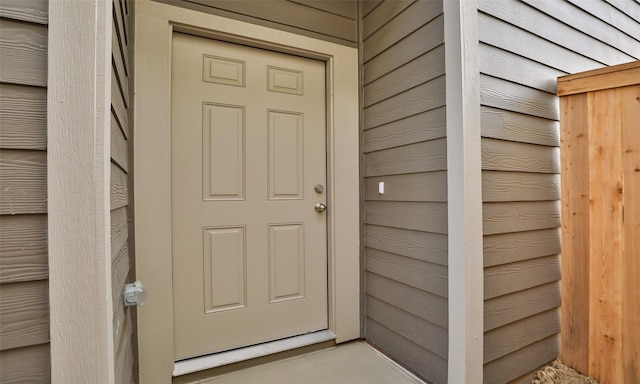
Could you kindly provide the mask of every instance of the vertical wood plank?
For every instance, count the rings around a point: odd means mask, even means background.
[[[635,62],[618,66],[564,77],[558,83],[587,76],[597,79],[589,84],[603,85],[607,89],[589,88],[580,93],[564,93],[561,100],[563,145],[563,199],[576,190],[570,169],[586,168],[588,211],[585,219],[588,235],[584,248],[588,254],[589,276],[589,304],[568,321],[565,317],[563,326],[575,325],[577,316],[588,317],[589,334],[588,341],[588,374],[603,383],[640,383],[640,310],[638,306],[640,299],[640,216],[640,126],[640,83],[634,73],[640,62]],[[580,127],[587,126],[588,158],[568,168],[567,158],[577,158],[576,152],[583,149],[567,145],[565,125],[581,117],[572,115],[583,115]],[[575,214],[576,208],[569,199],[563,203],[573,211],[563,210],[565,226],[573,225],[575,232],[586,225],[570,215]],[[573,262],[575,239],[566,235],[563,241],[564,261]],[[571,291],[563,291],[563,314],[575,298]],[[571,99],[586,98],[588,107],[580,109],[571,104]],[[563,286],[567,286],[579,265],[575,264],[573,270],[563,276]],[[567,360],[567,352],[575,353],[579,351],[571,345],[567,349],[563,339],[563,358]],[[632,78],[631,86],[623,82]],[[566,334],[563,327],[563,337],[572,336]]]
[[[623,266],[621,262],[622,252],[621,236],[622,232],[622,174],[620,120],[619,88],[588,93],[589,113],[589,194],[590,282],[589,320],[590,324],[589,349],[589,374],[604,383],[622,383],[622,361],[621,305],[622,283],[620,278]]]
[[[621,115],[623,151],[622,155],[623,189],[623,202],[624,210],[623,221],[622,302],[623,367],[625,383],[640,383],[640,235],[640,92],[640,85],[621,88]]]
[[[588,142],[587,115],[588,107],[586,94],[580,94],[561,98],[561,142],[562,164],[562,226],[563,246],[562,269],[562,311],[561,354],[564,361],[570,366],[583,373],[588,372],[589,317],[584,315],[589,310],[589,242],[588,219],[589,212],[588,189]]]

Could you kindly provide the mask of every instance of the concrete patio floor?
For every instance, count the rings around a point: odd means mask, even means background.
[[[421,380],[364,342],[358,341],[303,355],[283,360],[249,368],[207,379],[199,380],[193,383],[203,384],[207,383],[216,384],[425,384]]]

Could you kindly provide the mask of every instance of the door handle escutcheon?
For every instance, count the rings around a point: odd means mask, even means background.
[[[318,212],[324,212],[327,208],[327,206],[325,204],[321,203],[317,203],[314,205],[314,209]]]

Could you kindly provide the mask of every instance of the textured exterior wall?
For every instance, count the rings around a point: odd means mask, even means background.
[[[29,1],[7,0],[0,3],[0,260],[0,382],[5,383],[25,382],[36,383],[48,383],[50,379],[49,344],[48,258],[47,225],[47,107],[47,63],[48,1]]]
[[[483,192],[484,208],[485,322],[484,383],[503,383],[512,380],[523,381],[532,370],[558,356],[560,323],[560,200],[559,104],[556,95],[556,78],[561,75],[637,60],[640,56],[640,5],[632,1],[598,1],[576,0],[553,2],[529,0],[488,1],[479,0],[480,69],[481,75]]]
[[[430,382],[443,383],[447,381],[448,328],[447,275],[447,218],[444,29],[441,1],[372,1],[362,3],[361,48],[363,88],[363,149],[365,194],[364,199],[365,293],[365,336],[367,340]],[[385,194],[378,194],[378,182],[385,182]]]
[[[165,3],[256,24],[342,44],[355,47],[357,42],[357,23],[356,0],[334,0],[328,1],[306,0],[272,0],[268,1],[258,0],[155,0]]]
[[[111,165],[111,247],[112,269],[114,347],[115,375],[117,383],[130,383],[138,380],[133,373],[136,359],[133,343],[135,332],[134,307],[125,307],[122,294],[126,283],[133,281],[133,266],[132,219],[132,211],[129,206],[131,191],[131,157],[129,153],[133,131],[131,114],[133,109],[132,81],[133,67],[133,10],[134,2],[125,0],[113,0],[111,96],[111,131],[110,135]]]

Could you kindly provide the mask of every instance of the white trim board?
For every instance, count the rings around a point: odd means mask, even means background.
[[[171,253],[171,214],[170,177],[171,43],[174,30],[323,60],[327,62],[328,96],[327,100],[328,200],[330,209],[328,217],[329,307],[329,330],[335,335],[338,343],[360,337],[359,151],[358,54],[356,49],[325,41],[147,0],[141,0],[136,7],[135,75],[134,182],[135,197],[136,265],[137,278],[145,283],[148,292],[147,303],[138,309],[138,332],[140,375],[141,383],[170,383],[174,367]]]
[[[112,0],[57,0],[49,2],[48,46],[47,139],[48,239],[51,377],[52,383],[115,383],[110,238],[110,137]]]
[[[484,291],[482,211],[480,93],[478,53],[477,1],[449,0],[443,2],[446,64],[446,121],[447,145],[448,233],[448,324],[449,335],[448,358],[448,383],[468,383],[481,381],[483,373],[483,347]]]

